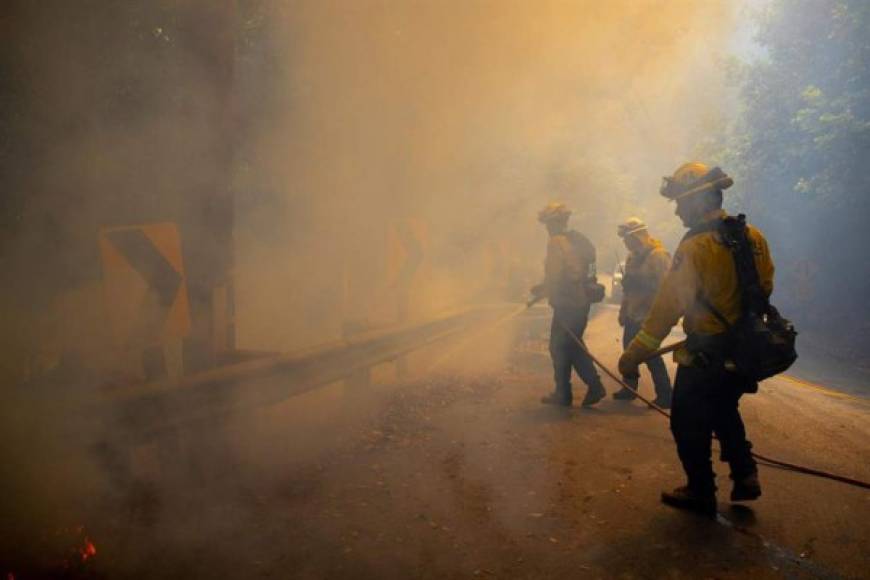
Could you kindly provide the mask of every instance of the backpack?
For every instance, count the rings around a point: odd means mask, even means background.
[[[699,296],[699,301],[721,322],[726,326],[730,346],[728,354],[735,367],[733,371],[754,383],[786,371],[798,357],[795,347],[797,333],[791,321],[781,316],[777,309],[771,305],[767,296],[761,286],[751,244],[748,237],[744,214],[734,217],[727,217],[718,224],[718,230],[724,243],[730,250],[734,259],[739,287],[741,292],[742,314],[733,325],[703,296]]]
[[[584,293],[586,301],[592,304],[602,302],[605,297],[605,287],[597,281],[596,262],[596,254],[594,246],[587,237],[575,230],[568,230],[565,237],[573,249],[573,253],[584,266],[583,271],[574,272],[574,277]]]

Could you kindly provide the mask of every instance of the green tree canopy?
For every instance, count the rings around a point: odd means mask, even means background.
[[[720,155],[739,178],[739,194],[752,219],[769,233],[778,265],[778,301],[789,307],[789,313],[806,326],[827,333],[870,338],[870,259],[867,242],[870,194],[870,4],[864,0],[776,0],[760,18],[757,39],[764,51],[762,57],[741,69],[741,113],[721,147]]]

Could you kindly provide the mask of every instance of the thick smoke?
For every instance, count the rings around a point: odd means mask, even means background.
[[[720,45],[731,27],[732,7],[725,2],[623,2],[363,2],[270,2],[260,8],[268,17],[262,29],[275,53],[273,66],[251,79],[272,91],[266,99],[248,89],[248,107],[264,121],[245,144],[237,193],[241,207],[238,230],[240,339],[258,342],[270,338],[298,344],[315,334],[333,334],[342,319],[367,314],[389,322],[396,298],[389,269],[391,231],[408,219],[422,221],[428,231],[424,264],[413,287],[413,309],[419,314],[471,299],[495,301],[503,297],[486,293],[499,283],[485,278],[511,271],[525,283],[538,276],[544,235],[534,218],[539,206],[552,199],[563,200],[575,209],[575,224],[599,243],[602,263],[611,263],[614,224],[630,214],[666,219],[658,228],[672,239],[678,227],[656,192],[661,176],[692,154],[698,139],[715,126],[726,100]]]

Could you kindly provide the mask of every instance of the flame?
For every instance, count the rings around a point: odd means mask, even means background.
[[[95,546],[89,538],[85,537],[85,542],[83,547],[79,551],[82,561],[84,562],[93,557],[96,556],[97,551]]]
[[[60,536],[69,536],[73,543],[67,550],[66,555],[61,564],[63,568],[68,570],[72,567],[77,567],[78,565],[85,564],[96,556],[97,552],[96,546],[87,533],[84,525],[78,525],[66,528],[59,528],[55,530],[55,535]]]

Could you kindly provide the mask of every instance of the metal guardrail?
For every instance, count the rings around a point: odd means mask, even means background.
[[[122,432],[134,440],[149,439],[167,430],[182,429],[197,424],[207,424],[219,417],[249,409],[275,404],[333,382],[367,372],[371,367],[394,360],[497,317],[515,304],[472,308],[417,323],[373,331],[294,352],[260,358],[202,372],[175,382],[165,381],[132,387],[120,387],[103,391],[82,410],[83,416],[105,417],[110,431]]]

